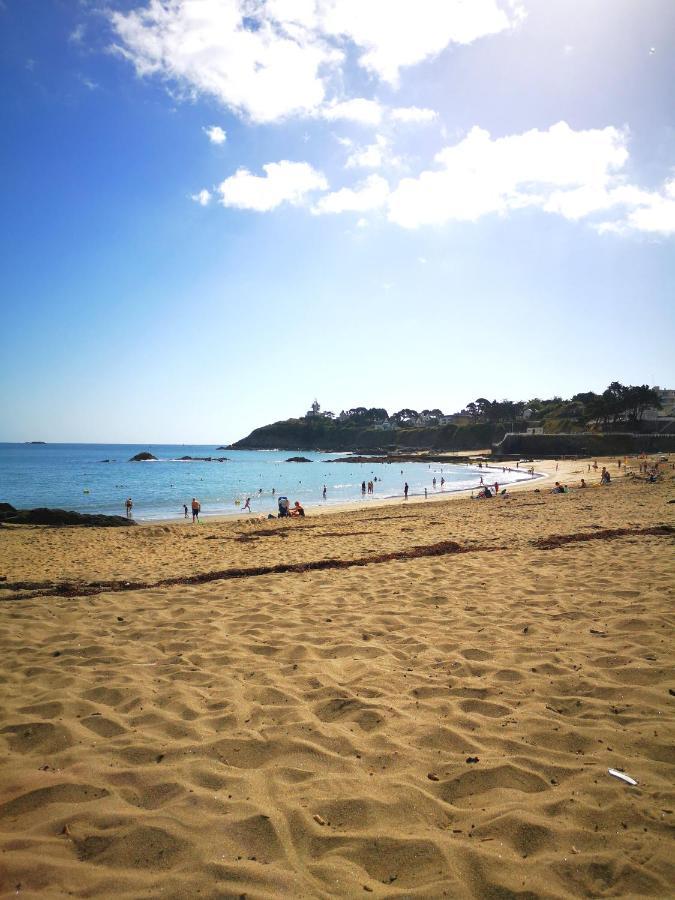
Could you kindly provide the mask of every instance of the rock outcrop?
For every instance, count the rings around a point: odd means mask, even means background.
[[[60,509],[38,508],[27,510],[18,510],[8,504],[0,504],[0,523],[15,525],[40,525],[56,527],[63,526],[118,527],[124,527],[137,524],[132,520],[122,516],[96,514],[85,514]]]
[[[302,463],[308,463],[312,462],[308,458],[300,456],[296,456],[290,458],[285,461],[287,462]]]
[[[153,461],[157,460],[157,457],[150,453],[146,451],[137,454],[132,457],[129,461]]]

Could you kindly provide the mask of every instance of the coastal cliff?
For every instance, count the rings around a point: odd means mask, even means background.
[[[435,426],[409,427],[386,430],[374,426],[346,423],[318,417],[284,420],[255,429],[246,437],[232,444],[232,449],[278,450],[353,451],[377,452],[399,449],[465,450],[487,447],[504,436],[504,429],[490,424],[480,424],[459,426],[451,424]]]

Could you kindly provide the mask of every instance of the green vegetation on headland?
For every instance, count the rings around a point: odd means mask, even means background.
[[[616,432],[645,432],[657,430],[652,420],[647,421],[645,416],[657,413],[663,406],[658,390],[646,386],[624,386],[614,381],[601,395],[591,392],[580,393],[568,400],[557,397],[547,400],[533,399],[529,401],[491,401],[480,397],[457,413],[445,415],[440,409],[422,410],[402,409],[390,416],[384,408],[354,408],[340,413],[322,412],[316,401],[305,416],[277,422],[257,428],[245,438],[232,444],[232,449],[268,449],[360,452],[364,453],[420,450],[457,451],[487,448],[502,441],[506,434],[526,435],[530,433],[552,435],[592,432],[598,435]],[[657,428],[662,428],[665,418]]]

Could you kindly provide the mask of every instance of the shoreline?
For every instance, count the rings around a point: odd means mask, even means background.
[[[410,493],[407,502],[402,495],[379,497],[372,496],[368,499],[359,498],[349,501],[340,501],[330,505],[308,503],[304,505],[306,516],[325,515],[380,508],[399,504],[408,505],[415,503],[422,503],[450,501],[458,499],[464,499],[483,486],[478,484],[470,488],[429,492],[426,499],[423,494]],[[253,511],[249,514],[238,511],[230,513],[220,512],[201,516],[203,523],[227,522],[236,520],[249,521],[268,521],[268,514]],[[499,486],[507,487],[508,493],[534,489],[537,484],[551,480],[552,474],[541,471],[535,471],[534,476],[517,481],[504,484]],[[187,518],[177,516],[172,518],[144,519],[135,520],[139,527],[146,527],[159,524],[168,525],[176,525],[182,523],[192,524],[191,516]],[[565,473],[561,469],[560,476]]]

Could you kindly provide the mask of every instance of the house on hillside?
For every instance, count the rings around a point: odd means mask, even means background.
[[[321,417],[320,405],[316,398],[311,405],[311,409],[306,412],[305,418],[312,418]]]
[[[650,408],[645,410],[643,417],[644,420],[657,422],[671,419],[675,417],[675,389],[662,389],[658,386],[653,386],[653,389],[658,395],[662,405],[661,409]]]

